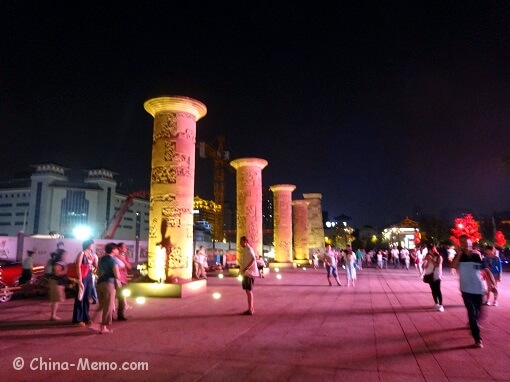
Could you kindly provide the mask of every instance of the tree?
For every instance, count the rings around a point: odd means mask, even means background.
[[[428,240],[437,243],[443,242],[449,239],[449,230],[450,226],[448,222],[440,219],[432,215],[424,214],[421,219],[419,224],[420,230],[426,234]]]
[[[494,243],[496,246],[501,248],[505,246],[507,241],[503,233],[503,232],[498,230],[495,234],[495,243]]]
[[[473,242],[478,242],[482,237],[479,231],[479,226],[471,214],[465,214],[464,217],[459,218],[455,218],[454,227],[450,229],[452,234],[449,239],[457,245],[460,245],[459,238],[460,236],[465,235]]]

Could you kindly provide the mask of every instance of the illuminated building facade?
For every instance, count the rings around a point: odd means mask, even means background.
[[[0,183],[0,236],[16,236],[20,230],[28,235],[39,234],[47,234],[54,232],[69,238],[74,237],[73,230],[78,226],[86,226],[90,228],[92,237],[99,238],[116,212],[126,199],[128,195],[118,191],[114,172],[106,169],[95,169],[86,171],[87,175],[82,181],[70,181],[68,175],[71,170],[52,163],[34,165],[35,171],[25,177]],[[114,240],[134,240],[137,235],[142,240],[147,240],[149,221],[149,201],[141,198],[134,198],[133,203],[121,219]]]
[[[382,234],[383,240],[387,241],[391,245],[395,245],[399,247],[405,247],[409,249],[415,248],[419,241],[420,234],[419,229],[419,223],[407,217],[401,222],[393,225],[383,230]]]

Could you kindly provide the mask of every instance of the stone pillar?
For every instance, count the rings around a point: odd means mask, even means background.
[[[308,206],[310,202],[307,200],[296,200],[292,202],[294,209],[293,219],[294,237],[294,251],[295,257],[294,263],[301,264],[305,264],[309,263],[310,256],[308,248],[308,237],[309,233],[308,214]]]
[[[292,246],[292,192],[296,189],[296,185],[282,184],[270,186],[270,190],[273,192],[274,198],[273,206],[274,210],[274,238],[275,256],[274,261],[277,263],[287,263],[291,264],[293,255]]]
[[[237,219],[237,240],[236,242],[238,251],[240,250],[239,239],[243,236],[247,237],[257,256],[262,255],[263,236],[262,225],[262,171],[268,164],[267,160],[256,158],[242,158],[233,161],[229,164],[236,169]]]
[[[325,247],[324,232],[322,210],[321,201],[322,195],[319,193],[310,193],[302,195],[309,202],[308,209],[308,222],[309,226],[308,245],[308,249],[313,251],[317,249],[322,249]]]
[[[191,280],[192,276],[193,238],[193,213],[195,158],[196,122],[207,114],[207,110],[204,104],[191,98],[179,96],[171,96],[150,99],[144,103],[144,109],[154,117],[154,124],[152,150],[148,252],[148,274],[151,279],[159,281],[179,282]]]

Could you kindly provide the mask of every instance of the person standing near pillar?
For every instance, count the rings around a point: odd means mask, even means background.
[[[331,249],[331,245],[328,244],[325,248],[325,251],[323,255],[323,260],[326,266],[327,274],[327,279],[330,287],[333,283],[329,280],[332,275],[334,277],[336,281],[338,286],[342,286],[338,277],[337,264],[337,256]]]
[[[125,321],[127,320],[124,315],[124,311],[129,307],[126,300],[126,296],[124,296],[123,292],[128,283],[128,270],[132,269],[127,253],[127,245],[123,242],[117,244],[118,249],[118,253],[115,254],[115,261],[118,266],[119,270],[119,279],[121,286],[116,292],[116,296],[118,301],[117,318],[118,321]]]
[[[254,307],[253,286],[256,278],[259,274],[257,267],[255,251],[253,249],[250,245],[248,240],[246,236],[242,236],[240,239],[240,243],[242,250],[241,254],[239,261],[240,270],[240,274],[242,277],[242,288],[246,291],[248,307],[248,310],[242,313],[242,315],[254,315]]]
[[[92,276],[92,270],[91,266],[97,266],[97,263],[93,264],[94,260],[94,257],[92,253],[93,240],[86,240],[82,245],[83,250],[77,255],[75,262],[78,287],[78,292],[75,298],[72,321],[75,326],[81,327],[90,324],[89,310],[93,279]]]

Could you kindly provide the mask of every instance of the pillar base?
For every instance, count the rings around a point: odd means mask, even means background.
[[[269,268],[279,268],[283,269],[288,268],[296,268],[296,266],[294,263],[290,262],[280,262],[282,263],[276,262],[271,262],[268,264]]]
[[[136,297],[142,296],[147,297],[181,298],[183,298],[198,295],[206,292],[207,282],[206,280],[195,280],[187,282],[162,284],[156,283],[129,283],[128,288],[131,292],[131,296]]]

